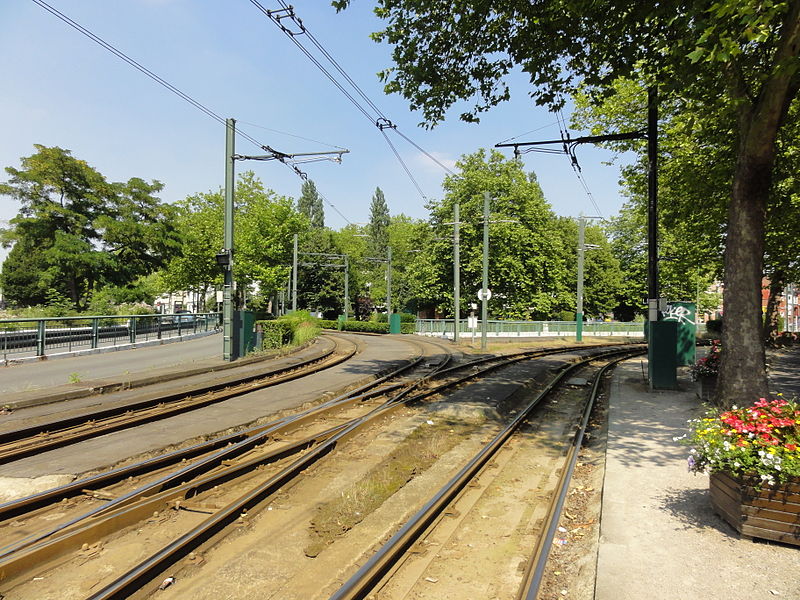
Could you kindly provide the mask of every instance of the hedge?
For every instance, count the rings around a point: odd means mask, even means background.
[[[262,348],[267,349],[273,349],[280,348],[290,343],[293,338],[293,329],[292,324],[286,321],[278,320],[263,320],[256,323],[261,327],[262,335]]]
[[[370,321],[361,321],[349,320],[343,323],[336,320],[319,320],[319,326],[325,329],[333,329],[358,332],[376,333],[385,334],[389,333],[389,323],[378,323]],[[413,334],[415,331],[415,323],[401,323],[401,333],[406,334]]]

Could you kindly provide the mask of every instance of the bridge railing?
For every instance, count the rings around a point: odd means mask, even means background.
[[[576,321],[525,321],[487,320],[487,336],[494,337],[533,337],[576,336]],[[584,322],[583,327],[583,336],[619,336],[644,337],[644,325],[640,322]],[[455,324],[454,319],[417,319],[416,324],[416,333],[422,335],[439,336],[453,338]],[[459,333],[460,337],[481,336],[481,325],[479,321],[477,329],[468,328],[468,320],[462,318],[460,322]]]
[[[98,315],[75,317],[0,319],[0,353],[5,361],[24,356],[44,356],[58,352],[71,352],[77,350],[140,343],[151,340],[178,337],[217,328],[221,321],[221,313],[180,313],[174,314],[120,315]]]

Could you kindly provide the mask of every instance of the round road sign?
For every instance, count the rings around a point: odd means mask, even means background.
[[[483,289],[479,290],[477,295],[479,300],[490,300],[492,296],[492,293],[490,289]]]

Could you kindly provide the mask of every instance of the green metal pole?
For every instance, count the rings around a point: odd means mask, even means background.
[[[578,273],[577,290],[576,328],[576,342],[582,342],[583,318],[583,295],[584,273],[585,228],[585,218],[581,215],[579,219],[578,259],[577,266]]]
[[[349,269],[348,258],[346,254],[344,257],[344,272],[345,276],[344,287],[344,311],[345,321],[349,320],[348,319],[349,307]]]
[[[297,312],[297,284],[298,262],[298,234],[294,234],[293,241],[293,256],[292,279],[291,283],[292,289],[292,312]]]
[[[460,233],[459,228],[460,210],[460,206],[457,201],[454,205],[454,228],[453,249],[454,263],[453,267],[454,283],[454,343],[459,343],[460,317]]]
[[[235,119],[226,119],[225,193],[224,204],[224,249],[229,255],[229,264],[225,267],[224,276],[223,301],[223,360],[232,361],[236,358],[233,346],[233,307],[232,300],[233,278],[233,232],[234,204],[234,163],[235,141]]]
[[[387,308],[387,314],[389,319],[391,318],[392,310],[392,252],[391,247],[387,247],[387,294],[386,298]]]
[[[489,192],[484,192],[483,255],[482,282],[482,305],[481,309],[482,319],[481,342],[481,351],[487,351],[487,326],[488,304],[488,268],[489,246],[489,219],[490,197]]]

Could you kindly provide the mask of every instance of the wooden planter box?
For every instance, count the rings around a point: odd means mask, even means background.
[[[711,503],[714,510],[746,539],[757,538],[776,541],[800,546],[800,479],[774,486],[764,485],[759,491],[756,487],[758,480],[754,478],[735,478],[725,473],[712,473],[710,477],[710,487]]]

